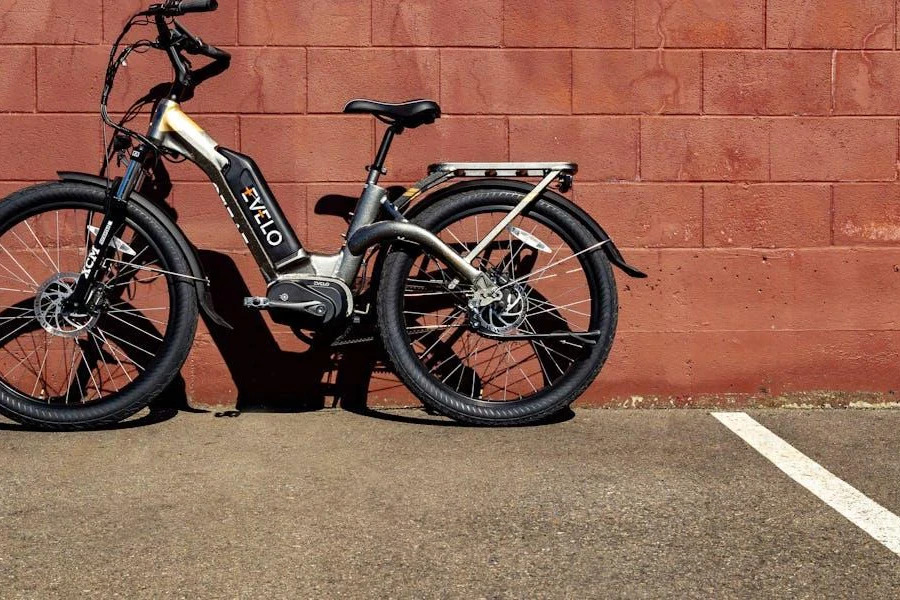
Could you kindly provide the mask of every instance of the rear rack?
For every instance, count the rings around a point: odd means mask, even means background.
[[[577,164],[573,163],[532,162],[515,163],[441,163],[429,165],[428,174],[443,173],[449,173],[456,177],[543,177],[554,171],[570,175],[576,174],[578,169]]]
[[[560,162],[528,162],[516,163],[441,163],[429,165],[428,175],[411,186],[394,204],[389,211],[395,218],[408,207],[412,200],[429,190],[454,178],[501,177],[538,177],[543,179],[533,190],[536,197],[555,180],[559,181],[558,188],[563,193],[567,192],[571,187],[578,168],[576,163]]]

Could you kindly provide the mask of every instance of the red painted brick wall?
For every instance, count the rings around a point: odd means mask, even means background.
[[[649,280],[620,279],[621,329],[610,361],[585,401],[632,397],[835,390],[886,392],[897,388],[900,339],[900,186],[897,182],[900,87],[897,12],[895,0],[477,0],[221,0],[218,13],[184,18],[197,33],[235,54],[230,73],[203,87],[186,107],[220,142],[256,157],[301,236],[313,250],[335,250],[343,221],[314,214],[315,201],[328,192],[356,194],[380,129],[370,119],[339,115],[345,99],[362,96],[393,100],[428,96],[439,100],[447,117],[399,139],[389,163],[391,182],[410,183],[434,160],[576,160],[581,168],[574,195],[611,233],[631,261],[649,271]],[[101,146],[97,102],[108,46],[127,14],[147,3],[136,0],[0,0],[0,194],[51,177],[56,169],[96,170]],[[183,166],[172,169],[181,224],[197,244],[235,259],[254,294],[263,292],[262,282],[218,201],[197,170]],[[188,392],[196,403],[227,404],[254,387],[234,380],[208,331],[202,327],[185,373]],[[116,94],[121,106],[168,72],[163,56],[132,58]],[[291,375],[334,381],[326,361],[285,353],[276,365]],[[409,397],[385,375],[375,375],[369,402],[404,401]],[[291,353],[304,349],[285,328],[269,324],[276,343]],[[283,381],[257,364],[261,395],[284,389]],[[247,359],[253,365],[253,344],[272,342],[264,336],[248,342]],[[287,393],[303,396],[305,384]]]

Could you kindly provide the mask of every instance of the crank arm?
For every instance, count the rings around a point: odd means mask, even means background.
[[[320,317],[326,313],[326,309],[325,304],[319,301],[310,301],[293,303],[289,302],[275,301],[271,300],[266,297],[248,297],[244,299],[244,306],[261,310],[268,310],[272,309],[294,311],[308,313]]]

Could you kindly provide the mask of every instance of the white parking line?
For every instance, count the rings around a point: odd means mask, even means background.
[[[900,518],[863,494],[809,458],[746,414],[739,413],[711,413],[714,417],[789,476],[847,519],[896,554],[900,556]]]

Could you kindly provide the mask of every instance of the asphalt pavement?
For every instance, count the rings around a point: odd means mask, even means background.
[[[0,430],[0,598],[897,598],[900,594],[900,557],[829,507],[703,410],[578,410],[569,421],[510,430],[460,427],[415,410],[386,411],[374,416],[327,410],[300,414],[245,413],[235,417],[182,413],[162,422],[97,432],[51,434],[27,431],[3,422]],[[768,410],[747,412],[761,424],[889,511],[900,514],[900,410]]]

